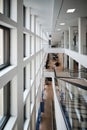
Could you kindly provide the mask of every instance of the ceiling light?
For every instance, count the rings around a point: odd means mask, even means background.
[[[65,23],[60,23],[60,25],[65,25]]]
[[[68,8],[67,13],[72,13],[76,10],[74,9],[69,9]]]
[[[57,31],[60,31],[62,29],[57,29]]]

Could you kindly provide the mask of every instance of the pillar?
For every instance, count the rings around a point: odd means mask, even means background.
[[[86,31],[87,19],[85,18],[78,18],[78,31],[79,35],[78,33],[79,39],[78,37],[79,47],[79,53],[83,53],[82,54],[87,52],[84,51],[86,51],[85,47],[86,49]]]
[[[71,50],[72,49],[73,41],[73,27],[69,27],[69,49]]]
[[[67,48],[68,41],[67,40],[68,33],[65,29],[64,34],[64,48]]]
[[[73,70],[73,59],[69,57],[69,69],[72,70]]]

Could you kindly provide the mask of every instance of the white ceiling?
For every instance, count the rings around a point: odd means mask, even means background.
[[[31,12],[39,17],[37,17],[38,22],[42,25],[42,27],[44,30],[49,32],[50,30],[51,32],[52,26],[53,11],[54,3],[53,4],[54,0],[24,0],[25,5],[31,7]]]
[[[38,21],[42,26],[45,32],[46,30],[47,32],[52,33],[52,37],[54,42],[55,42],[59,41],[61,36],[64,31],[64,30],[68,30],[69,26],[77,26],[78,24],[78,17],[87,17],[87,0],[23,0],[25,1],[24,3],[28,6],[32,8],[33,13],[37,15],[38,17]],[[69,8],[74,8],[77,10],[72,14],[68,14],[66,13],[67,9],[71,9]],[[64,26],[61,26],[58,24],[62,22],[66,23],[65,24]],[[61,28],[61,31],[57,31],[58,28]]]

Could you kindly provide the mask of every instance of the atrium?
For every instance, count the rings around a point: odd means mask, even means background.
[[[0,130],[87,130],[87,66],[87,0],[0,0]]]

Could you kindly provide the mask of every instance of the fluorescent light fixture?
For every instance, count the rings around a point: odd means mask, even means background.
[[[60,23],[60,25],[65,25],[65,23]]]
[[[62,29],[58,28],[57,31],[60,31]]]
[[[67,13],[71,13],[75,12],[76,9],[69,9],[68,8]]]

